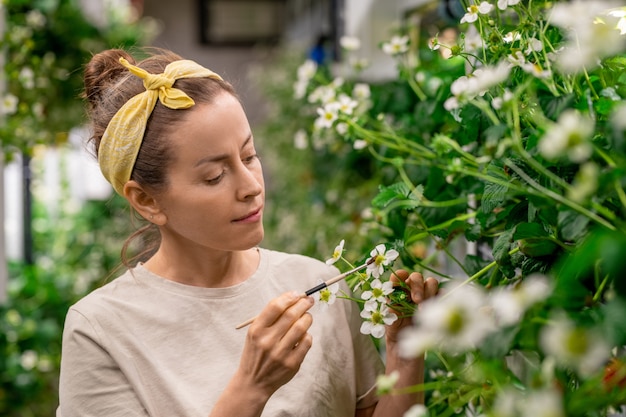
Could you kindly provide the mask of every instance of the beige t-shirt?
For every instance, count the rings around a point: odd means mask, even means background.
[[[115,417],[120,416],[207,417],[238,365],[247,330],[236,330],[235,326],[260,312],[271,299],[286,291],[304,291],[337,274],[337,269],[311,258],[260,249],[260,264],[255,274],[241,284],[226,288],[204,288],[185,285],[161,278],[139,266],[83,298],[69,310],[64,328],[60,384],[60,402],[56,417]],[[266,406],[262,416],[353,417],[356,408],[367,407],[376,401],[373,388],[377,374],[384,372],[382,362],[370,338],[361,334],[358,307],[353,301],[339,299],[324,312],[316,305],[311,310],[314,320],[311,329],[313,344],[296,376],[272,395]],[[343,282],[342,290],[349,291]]]

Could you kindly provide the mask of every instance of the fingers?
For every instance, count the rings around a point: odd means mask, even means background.
[[[300,344],[305,343],[305,347],[307,341],[305,340],[309,334],[307,333],[313,321],[312,316],[303,310],[299,317],[292,322],[280,340],[279,345],[288,350],[300,347]]]
[[[425,288],[425,299],[427,299],[433,297],[438,294],[439,290],[439,283],[435,278],[429,277],[425,282],[424,286]]]
[[[258,317],[249,332],[257,337],[272,340],[276,347],[291,350],[295,346],[300,344],[304,339],[308,330],[312,324],[312,316],[306,312],[313,306],[314,302],[313,298],[304,296],[303,294],[293,292],[283,294],[269,302]],[[306,342],[303,347],[306,347]]]
[[[409,273],[408,271],[400,269],[391,275],[391,281],[395,283],[403,282],[408,286],[411,296],[412,301],[417,304],[437,294],[439,285],[438,281],[434,278],[430,277],[425,280],[422,274],[418,272],[413,272]]]
[[[311,297],[305,297],[301,294],[296,292],[287,292],[272,300],[268,304],[259,315],[255,321],[257,326],[270,327],[279,321],[286,322],[295,320],[298,317],[312,305],[310,300],[307,300]],[[292,306],[297,308],[286,315],[285,314]]]
[[[308,333],[313,321],[312,317],[307,311],[313,304],[313,299],[297,293],[285,293],[269,302],[252,324],[247,332],[246,341],[240,363],[239,371],[243,378],[262,388],[270,394],[291,379],[298,371],[305,357],[312,345],[312,336]]]
[[[312,346],[312,342],[313,340],[311,334],[304,332],[302,336],[295,344],[289,345],[285,343],[288,347],[286,348],[291,350],[290,355],[287,359],[286,365],[291,368],[298,369],[304,358]],[[310,316],[308,313],[306,316]],[[288,346],[292,346],[291,348]]]
[[[390,279],[391,282],[396,283],[404,282],[408,279],[409,275],[409,272],[405,270],[401,269],[399,269],[392,273]]]

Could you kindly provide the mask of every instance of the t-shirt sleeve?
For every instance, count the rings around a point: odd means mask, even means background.
[[[74,309],[69,310],[64,327],[59,392],[59,404],[56,417],[123,417],[147,417],[148,415],[126,377],[101,342],[101,337],[86,317]]]

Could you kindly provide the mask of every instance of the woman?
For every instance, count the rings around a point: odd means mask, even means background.
[[[258,248],[263,236],[264,182],[249,123],[231,85],[213,72],[167,51],[161,51],[138,64],[123,50],[108,50],[94,56],[85,69],[85,89],[93,131],[93,143],[103,174],[138,214],[149,222],[146,228],[158,229],[158,242],[141,263],[132,266],[122,250],[127,272],[79,301],[68,313],[64,332],[58,417],[91,416],[359,416],[399,416],[419,399],[413,395],[375,397],[375,378],[385,370],[371,339],[360,334],[358,310],[352,302],[335,303],[326,313],[310,311],[313,301],[299,293],[336,274],[337,270],[317,260]],[[396,353],[397,332],[411,320],[399,320],[387,330],[387,372],[399,370],[402,385],[418,384],[423,378],[423,360],[402,361]],[[394,279],[408,282],[416,303],[436,293],[437,282],[432,279],[424,281],[421,274],[399,271]],[[261,312],[248,329],[237,330],[234,326]]]

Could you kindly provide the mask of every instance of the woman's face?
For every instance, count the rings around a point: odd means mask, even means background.
[[[207,249],[231,251],[248,249],[260,243],[264,235],[262,220],[264,200],[264,183],[261,164],[257,156],[248,120],[238,100],[229,93],[222,93],[212,104],[197,104],[186,114],[185,118],[169,137],[172,142],[172,162],[167,172],[168,180],[167,190],[156,197],[168,221],[161,227],[162,244],[173,245],[182,250]]]

